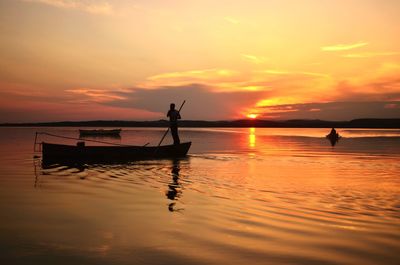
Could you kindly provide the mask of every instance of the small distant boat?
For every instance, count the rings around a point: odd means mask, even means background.
[[[80,136],[118,136],[120,135],[121,129],[79,129]]]
[[[326,137],[330,142],[332,146],[335,146],[337,142],[338,142],[341,137],[338,133],[331,133],[327,135],[326,136]]]
[[[57,144],[42,142],[42,158],[43,162],[104,162],[129,161],[165,158],[177,158],[186,156],[191,146],[191,142],[187,142],[176,145],[152,146],[131,146],[127,145],[109,146],[86,146],[84,142],[78,142],[77,145],[71,145]]]
[[[340,139],[342,137],[337,133],[333,134],[330,134],[326,135],[326,139],[327,137],[329,140],[333,140],[336,141]]]

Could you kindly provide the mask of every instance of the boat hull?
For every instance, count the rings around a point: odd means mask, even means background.
[[[150,146],[86,146],[82,143],[78,143],[77,145],[69,145],[55,144],[43,142],[42,145],[42,158],[43,162],[48,163],[61,161],[66,162],[105,162],[128,161],[165,158],[177,158],[186,156],[191,145],[191,142],[182,143],[178,145]]]

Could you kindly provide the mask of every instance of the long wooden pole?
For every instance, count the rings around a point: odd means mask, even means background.
[[[164,134],[157,147],[159,147],[163,141],[168,132],[170,128],[168,126],[168,128]],[[187,100],[184,100],[180,107],[178,111],[179,114],[181,110],[186,101]]]

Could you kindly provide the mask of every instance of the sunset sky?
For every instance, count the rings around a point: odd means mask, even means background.
[[[309,119],[348,120],[356,118],[400,118],[400,0],[249,0],[245,1],[205,0],[200,1],[128,0],[0,0],[0,122],[26,122],[78,120],[156,120],[164,118],[171,101],[179,105],[184,100],[188,100],[182,112],[183,119],[215,120],[254,117],[262,119]]]

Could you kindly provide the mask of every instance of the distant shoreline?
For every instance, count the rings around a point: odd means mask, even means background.
[[[209,128],[223,127],[242,128],[256,127],[263,128],[346,128],[370,128],[393,129],[400,129],[400,118],[394,119],[356,119],[348,121],[336,121],[314,120],[286,120],[282,121],[264,120],[242,120],[220,121],[183,120],[179,122],[179,127],[187,127],[200,128],[198,127]],[[50,122],[28,123],[4,123],[0,124],[0,127],[168,127],[169,122],[167,120],[149,121],[129,121],[107,120],[96,120],[94,121],[72,121]]]

